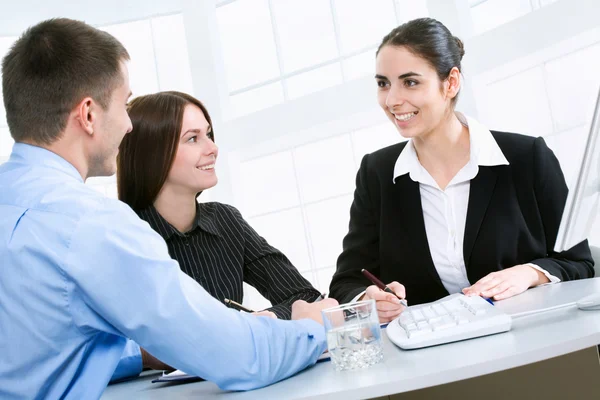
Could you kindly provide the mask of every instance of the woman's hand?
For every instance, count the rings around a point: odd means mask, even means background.
[[[385,292],[381,290],[376,285],[372,285],[367,288],[364,296],[360,300],[375,299],[380,323],[386,323],[391,321],[399,316],[405,308],[397,297],[390,293]],[[397,296],[404,299],[406,296],[405,287],[401,284],[395,281],[386,285],[391,289],[392,289]]]
[[[508,298],[524,292],[530,287],[537,286],[541,284],[549,282],[549,279],[540,271],[528,265],[518,265],[516,266],[495,272],[489,274],[470,287],[463,289],[464,294],[470,296],[481,296],[485,298],[493,298],[493,300],[500,300]]]

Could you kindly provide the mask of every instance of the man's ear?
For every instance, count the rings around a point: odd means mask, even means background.
[[[78,104],[74,110],[76,114],[75,117],[80,126],[84,131],[90,135],[94,135],[94,127],[96,120],[96,104],[91,97],[86,97]]]

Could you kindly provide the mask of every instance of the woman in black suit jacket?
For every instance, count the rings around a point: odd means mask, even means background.
[[[350,225],[330,288],[330,295],[342,303],[358,299],[375,298],[381,322],[390,321],[399,315],[403,308],[395,296],[381,291],[359,272],[365,268],[385,282],[401,297],[406,297],[413,304],[435,301],[451,293],[461,292],[500,300],[520,293],[537,285],[593,276],[593,263],[587,240],[560,254],[553,250],[568,191],[558,160],[542,139],[510,133],[490,131],[477,122],[453,111],[461,83],[460,62],[464,53],[462,42],[451,34],[445,26],[436,20],[425,18],[411,21],[398,27],[385,37],[377,52],[376,75],[379,103],[402,136],[411,140],[376,151],[364,157],[357,175],[354,199],[350,212]]]

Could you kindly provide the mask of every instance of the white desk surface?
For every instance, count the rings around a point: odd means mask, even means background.
[[[384,362],[363,370],[336,372],[330,362],[320,363],[290,378],[265,388],[247,392],[223,392],[214,383],[200,382],[184,384],[153,384],[149,381],[156,375],[142,377],[132,381],[109,386],[101,398],[106,400],[121,399],[186,399],[190,398],[238,400],[255,399],[358,399],[389,395],[471,378],[544,360],[591,347],[600,343],[600,311],[583,311],[572,307],[542,314],[514,319],[510,332],[433,347],[408,351],[402,350],[393,345],[384,333]],[[516,297],[496,303],[497,307],[510,314],[549,307],[575,301],[586,295],[600,292],[600,278],[595,278],[544,286],[532,289]]]

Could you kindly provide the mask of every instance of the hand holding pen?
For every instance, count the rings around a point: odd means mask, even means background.
[[[360,271],[374,284],[367,288],[362,300],[374,299],[376,302],[379,318],[381,323],[389,322],[398,317],[407,305],[405,298],[406,294],[404,286],[397,282],[392,282],[387,285],[382,282],[367,270],[364,269]]]

